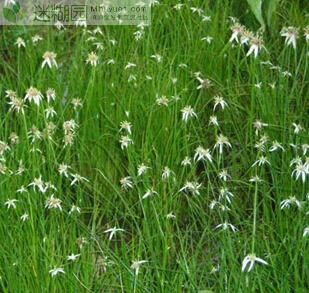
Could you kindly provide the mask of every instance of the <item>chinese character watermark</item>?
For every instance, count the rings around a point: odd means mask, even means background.
[[[64,25],[75,25],[82,22],[88,25],[138,25],[142,23],[145,25],[149,25],[151,21],[151,9],[150,0],[139,1],[137,0],[115,0],[111,1],[103,0],[65,0],[61,1],[57,0],[0,0],[0,25],[53,25],[60,22]]]

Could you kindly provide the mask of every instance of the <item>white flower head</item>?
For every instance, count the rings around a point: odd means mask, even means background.
[[[252,167],[257,166],[255,165],[259,166],[266,165],[264,164],[270,165],[270,163],[265,156],[261,156],[257,159],[259,160],[257,160],[253,163]]]
[[[47,89],[46,94],[47,102],[50,103],[50,101],[54,100],[52,101],[54,101],[56,97],[56,93],[54,89],[50,88],[48,89]]]
[[[231,43],[235,41],[237,43],[239,43],[240,39],[240,38],[244,32],[245,31],[245,27],[242,25],[238,23],[234,23],[231,27],[232,33],[232,35],[230,39],[229,38],[229,42],[231,42]]]
[[[162,173],[162,180],[165,180],[169,178],[173,173],[173,172],[169,167],[165,166]]]
[[[76,184],[77,183],[85,181],[88,182],[90,181],[86,178],[78,174],[71,174],[72,178],[72,181],[70,185],[72,186]]]
[[[200,161],[200,160],[204,161],[209,160],[207,161],[212,162],[212,157],[209,149],[204,149],[204,148],[200,146],[196,148],[194,158],[195,161]]]
[[[240,41],[241,45],[249,45],[250,40],[254,37],[254,34],[252,32],[245,28],[240,37]]]
[[[210,22],[211,20],[211,16],[205,15],[203,15],[202,18],[202,22]]]
[[[304,157],[306,155],[308,150],[309,150],[309,144],[302,144],[302,147],[301,145],[303,152]]]
[[[219,126],[219,125],[218,121],[217,116],[213,115],[211,115],[209,119],[209,125]]]
[[[135,273],[135,275],[138,275],[140,268],[142,265],[148,262],[147,260],[142,260],[138,261],[133,261],[131,267],[132,271],[133,269]]]
[[[287,46],[291,46],[290,45],[294,48],[292,49],[296,49],[296,42],[299,35],[299,29],[295,27],[290,26],[288,27],[283,27],[280,33],[281,36],[284,37],[285,37],[285,43]]]
[[[304,129],[301,124],[293,123],[292,124],[293,128],[294,126],[294,132],[295,134],[299,134],[300,132],[304,130]]]
[[[120,124],[120,130],[126,130],[130,135],[132,132],[132,124],[130,122],[126,121],[122,121]]]
[[[157,105],[162,106],[166,106],[167,108],[169,101],[169,99],[165,96],[160,96],[162,97],[157,97],[156,100]]]
[[[69,210],[69,215],[70,215],[75,212],[80,213],[81,213],[81,208],[74,204],[71,206],[70,212]]]
[[[205,43],[211,44],[213,40],[213,37],[209,36],[207,36],[202,38],[201,39],[201,40],[207,42]]]
[[[67,177],[69,176],[68,171],[70,167],[70,166],[67,165],[62,163],[63,164],[59,164],[58,170],[59,174],[64,176]]]
[[[67,256],[67,260],[70,261],[74,262],[75,261],[80,257],[80,254],[74,254],[72,253],[71,255]]]
[[[10,110],[15,111],[18,113],[22,113],[23,114],[25,113],[24,110],[26,106],[24,100],[21,99],[17,97],[11,97],[9,102],[8,103],[10,106]]]
[[[29,218],[29,214],[25,213],[19,218],[24,222],[27,221]]]
[[[232,146],[229,141],[227,137],[226,138],[223,134],[219,134],[217,137],[216,144],[215,142],[214,148],[218,148],[219,150],[219,154],[222,154],[223,152],[223,147],[226,146],[228,148],[232,148]]]
[[[148,189],[144,195],[143,195],[142,199],[147,199],[145,198],[151,197],[155,195],[158,195],[158,191],[157,193],[154,189]]]
[[[36,190],[37,187],[39,191],[43,193],[47,192],[46,191],[45,183],[43,181],[41,176],[37,177],[39,178],[34,178],[33,182],[32,182],[27,186],[33,186],[33,190]]]
[[[176,214],[175,216],[173,212],[171,212],[165,216],[167,217],[165,218],[170,219],[176,219]]]
[[[238,229],[233,225],[227,222],[223,222],[225,223],[220,224],[215,227],[215,229],[217,229],[221,228],[222,230],[226,230],[230,229],[233,231],[231,232],[236,232]]]
[[[40,41],[44,39],[39,35],[38,34],[34,35],[31,39],[33,44],[35,45]]]
[[[178,191],[183,192],[194,195],[200,195],[200,193],[199,191],[202,185],[197,182],[186,182],[186,184]]]
[[[231,204],[231,200],[234,196],[226,187],[222,187],[219,192],[219,200],[220,202],[223,198],[224,199],[230,204]]]
[[[103,232],[109,234],[109,240],[112,240],[113,236],[117,233],[115,232],[123,232],[126,230],[119,228],[117,228],[116,226],[114,227],[106,230]]]
[[[73,105],[74,110],[77,110],[78,108],[83,106],[83,103],[81,99],[79,98],[74,98],[71,100],[71,104]]]
[[[264,265],[268,265],[268,263],[262,259],[258,257],[254,254],[253,253],[248,255],[244,258],[244,259],[242,263],[242,272],[246,272],[244,271],[250,272],[253,268],[255,264],[255,263],[259,263]]]
[[[174,8],[174,9],[179,11],[180,10],[181,10],[184,5],[185,4],[179,3],[178,3],[172,7]]]
[[[273,141],[272,145],[269,150],[271,152],[277,151],[278,150],[285,151],[284,147],[277,141]]]
[[[251,177],[249,180],[249,182],[255,183],[259,183],[263,181],[260,177],[256,175],[256,176]]]
[[[11,208],[16,209],[16,202],[19,200],[15,199],[9,199],[3,204],[9,209]]]
[[[18,37],[15,43],[18,47],[19,48],[27,46],[26,45],[24,40],[20,37]],[[11,1],[13,0],[9,0],[7,1]]]
[[[181,110],[182,114],[182,120],[186,122],[191,118],[196,117],[197,117],[197,114],[196,114],[191,106],[187,106],[185,107]]]
[[[57,115],[57,113],[54,109],[53,107],[48,107],[44,110],[46,118],[48,119],[50,117],[52,118]]]
[[[86,17],[79,17],[75,22],[76,27],[82,27],[87,28],[87,22],[85,18]]]
[[[199,82],[200,83],[196,89],[200,90],[201,89],[209,89],[207,88],[211,87],[212,83],[211,80],[207,79],[203,79],[199,76],[196,76],[196,77]]]
[[[0,141],[0,157],[4,155],[4,153],[10,150],[10,148],[8,144],[6,142]]]
[[[26,96],[24,98],[25,101],[29,100],[29,102],[33,102],[32,101],[38,106],[43,98],[43,96],[41,92],[37,89],[31,86],[28,90],[27,89]]]
[[[194,7],[190,7],[190,10],[194,13],[198,14],[200,17],[204,12],[202,8]]]
[[[218,106],[222,108],[221,109],[225,110],[223,109],[228,105],[226,101],[225,101],[223,97],[219,96],[215,96],[214,99],[214,104],[213,111],[215,111]]]
[[[62,202],[59,198],[55,198],[54,195],[50,195],[52,196],[50,197],[46,200],[45,208],[52,209],[59,209],[61,212],[62,210],[61,204]]]
[[[155,59],[157,63],[161,63],[162,61],[162,56],[158,54],[154,54],[154,55],[149,56],[154,59],[154,61]]]
[[[64,24],[58,20],[58,22],[57,20],[54,24],[57,29],[60,30],[64,28]]]
[[[127,190],[133,188],[133,185],[132,178],[129,176],[125,177],[124,177],[120,179],[120,182],[122,189]]]
[[[86,63],[92,65],[90,66],[96,67],[98,63],[98,57],[96,53],[95,52],[91,52],[90,54],[89,52],[87,59],[86,58]]]
[[[181,162],[181,165],[184,166],[190,166],[192,164],[191,159],[191,157],[190,159],[187,155]]]
[[[133,144],[133,140],[127,135],[123,136],[121,136],[120,141],[119,140],[121,147],[121,149],[124,149],[129,147],[129,145]]]
[[[288,208],[290,208],[291,205],[295,205],[298,209],[301,209],[302,205],[302,203],[298,200],[297,199],[295,196],[291,196],[287,199],[283,200],[280,204],[280,209],[282,210]]]
[[[100,42],[95,42],[94,45],[95,46],[97,50],[104,50],[104,47],[102,43]]]
[[[306,179],[306,178],[309,174],[309,169],[307,164],[305,163],[304,165],[302,162],[298,162],[300,163],[297,163],[295,168],[292,172],[292,176],[296,175],[295,176],[296,180],[300,179],[301,178],[303,183],[305,183]]]
[[[249,44],[250,46],[249,51],[248,51],[246,56],[248,56],[252,54],[253,53],[255,59],[257,57],[259,53],[264,48],[264,43],[260,36],[255,36],[250,39]]]
[[[261,131],[263,127],[267,127],[268,125],[267,123],[263,123],[261,120],[257,120],[253,123],[253,127],[255,128],[255,134],[258,135],[260,131]]]
[[[52,277],[54,277],[61,273],[61,274],[65,274],[64,268],[55,268],[49,271],[49,273],[50,273]]]
[[[43,54],[43,59],[44,59],[42,63],[41,68],[44,68],[46,64],[50,68],[54,67],[58,68],[58,63],[57,65],[56,58],[57,54],[53,52],[48,51]]]
[[[143,163],[139,165],[138,168],[138,176],[140,176],[146,173],[148,169],[149,169],[151,168],[147,166]]]
[[[125,66],[125,70],[136,67],[137,65],[135,63],[127,62],[129,63]]]
[[[226,169],[224,169],[218,173],[219,180],[220,179],[224,181],[228,181],[227,180],[231,179],[231,177],[228,173]]]

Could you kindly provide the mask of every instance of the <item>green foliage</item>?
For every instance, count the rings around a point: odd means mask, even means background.
[[[262,5],[263,1],[261,0],[247,0],[248,3],[253,13],[258,21],[262,27],[263,29],[265,26],[265,24],[262,12]]]
[[[252,12],[255,16],[257,20],[260,24],[263,29],[265,28],[265,18],[266,20],[267,24],[270,28],[271,27],[272,19],[273,14],[275,13],[280,0],[247,0],[247,1]]]
[[[12,23],[16,22],[16,14],[13,9],[8,8],[4,7],[3,10],[3,14],[4,18],[11,22],[14,22]]]
[[[222,292],[307,292],[309,276],[308,236],[303,238],[304,229],[308,226],[308,174],[304,183],[292,173],[299,161],[308,162],[309,123],[308,118],[308,47],[300,27],[296,50],[286,45],[279,30],[288,23],[304,25],[308,19],[297,5],[298,1],[290,1],[290,5],[268,8],[265,1],[261,7],[285,16],[276,20],[276,26],[271,26],[270,17],[260,11],[260,4],[252,4],[261,22],[268,23],[271,34],[262,34],[264,48],[256,56],[246,56],[251,44],[229,43],[232,34],[230,16],[238,17],[242,25],[251,30],[255,27],[255,19],[237,7],[248,4],[242,0],[204,1],[185,1],[180,10],[173,8],[178,1],[163,1],[152,8],[152,25],[143,29],[131,26],[101,26],[101,33],[94,27],[67,27],[59,31],[56,27],[2,26],[0,37],[0,96],[0,291],[5,293],[34,292],[76,293],[83,292],[106,293],[123,292],[135,293]],[[255,264],[250,273],[241,272],[243,258],[252,252],[269,264]],[[131,146],[121,149],[120,139],[129,132],[119,126],[126,120],[132,123]],[[30,86],[36,87],[44,97],[39,105],[24,99]],[[43,54],[55,51],[58,67],[42,68]],[[72,145],[65,145],[65,125],[73,119],[76,123]],[[210,151],[212,162],[193,159],[199,146]],[[226,136],[232,147],[224,145],[222,155],[215,145],[220,134]],[[293,201],[289,209],[280,209],[281,203],[293,196],[300,202],[302,208],[298,208]],[[195,114],[186,123],[182,118],[185,106],[191,106]],[[52,195],[61,201],[61,208],[47,208]],[[97,67],[85,62],[92,51],[98,55]],[[45,189],[41,192],[30,184],[41,176]],[[134,187],[124,190],[119,181],[129,176]],[[219,106],[214,110],[215,97],[222,97],[227,104],[223,110]],[[46,91],[51,87],[56,91],[56,98],[48,103]],[[25,102],[24,115],[11,105],[20,106],[15,99]],[[67,177],[59,172],[60,164],[69,164]],[[138,169],[141,162],[149,167],[146,173],[139,176]],[[192,185],[180,191],[189,182],[195,182],[199,193],[192,194]],[[65,272],[52,277],[49,270],[62,267]],[[262,155],[269,161],[260,166],[252,166]],[[114,227],[123,228],[110,239],[108,230]],[[137,274],[132,263],[145,259]],[[227,188],[234,195],[230,203],[224,196]],[[170,177],[161,179],[166,166],[171,170]],[[53,117],[46,117],[51,106],[58,113]],[[86,178],[72,184],[76,173]],[[143,199],[146,192],[152,189],[158,193]],[[16,199],[15,206],[8,208],[8,200]],[[271,150],[278,142],[285,149]],[[74,262],[67,257],[72,255],[81,255]],[[234,225],[238,230],[234,233],[226,223]],[[223,181],[224,170],[232,176]],[[16,44],[18,36],[22,38],[19,49]],[[295,130],[300,123],[302,130],[296,135]],[[71,212],[74,206],[80,207],[80,212]],[[190,159],[188,165],[181,164],[186,157]],[[136,41],[137,30],[143,36]],[[258,175],[262,182],[252,182]],[[26,214],[30,217],[24,221],[21,217]],[[80,99],[82,106],[76,104],[76,98]],[[159,105],[159,98],[167,103]],[[217,118],[218,126],[211,124]]]
[[[271,28],[272,20],[272,18],[277,9],[278,5],[280,1],[281,0],[266,0],[264,4],[265,8],[265,13],[267,21],[269,28]]]

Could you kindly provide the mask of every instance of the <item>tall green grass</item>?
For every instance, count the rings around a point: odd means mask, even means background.
[[[305,27],[308,23],[306,3],[299,1],[282,1],[278,6],[270,26],[263,34],[266,49],[256,59],[252,56],[246,57],[245,48],[228,43],[231,35],[229,15],[236,18],[254,33],[261,27],[245,1],[219,1],[187,1],[180,11],[175,10],[170,2],[166,1],[152,8],[152,23],[141,40],[136,41],[133,34],[138,28],[126,26],[102,26],[103,35],[96,34],[97,41],[102,43],[105,50],[98,50],[99,62],[97,68],[86,64],[87,55],[96,48],[88,39],[92,34],[82,28],[68,27],[60,31],[53,27],[1,27],[1,117],[0,140],[9,143],[10,149],[3,157],[9,170],[0,175],[0,236],[0,284],[2,292],[208,292],[306,292],[308,287],[308,238],[301,236],[308,225],[307,202],[308,184],[291,177],[290,161],[302,152],[301,145],[308,143],[308,45],[301,33],[296,50],[285,46],[279,30],[284,26]],[[11,89],[23,98],[30,85],[44,93],[49,88],[55,89],[57,96],[52,104],[58,115],[48,120],[43,113],[47,106],[46,97],[39,107],[29,102],[23,116],[11,111],[4,91]],[[27,134],[34,124],[39,130],[45,129],[49,120],[57,126],[52,140],[42,139],[32,144]],[[218,200],[221,186],[228,188],[234,195],[230,210],[210,209],[211,201]],[[251,167],[261,154],[254,146],[263,134],[269,137],[265,153],[271,166]],[[63,147],[63,123],[72,119],[78,124],[73,146]],[[220,127],[209,126],[209,119],[213,112],[213,99],[215,95],[223,96],[228,104],[227,109],[216,111]],[[123,120],[131,121],[133,144],[122,151],[119,141],[124,132],[118,130]],[[269,263],[265,266],[256,264],[250,273],[241,272],[242,261],[251,251]],[[71,171],[89,179],[71,187],[71,180],[58,174],[59,163],[71,165]],[[55,185],[57,191],[48,190],[44,195],[27,186],[39,176]],[[199,145],[212,150],[213,163],[193,162],[195,150]],[[47,51],[57,52],[58,69],[41,69],[42,55]],[[228,137],[232,147],[221,156],[213,147],[220,132]],[[293,194],[303,203],[303,208],[280,209],[280,202]],[[203,185],[199,196],[178,192],[188,182],[197,181]],[[45,208],[46,199],[53,194],[62,200],[62,210]],[[191,104],[198,117],[185,123],[181,118],[181,110]],[[207,89],[197,90],[196,72],[211,80],[212,86]],[[120,187],[120,178],[131,176],[134,186],[126,192]],[[204,22],[191,10],[192,6],[202,8],[212,21]],[[252,124],[258,119],[268,124],[257,137]],[[268,152],[274,139],[283,144],[285,152]],[[115,226],[125,229],[109,240],[106,230]],[[292,74],[286,76],[260,61],[269,61]],[[226,221],[237,227],[238,231],[214,229]],[[225,183],[217,175],[224,167],[233,178]],[[137,260],[147,260],[136,275],[130,265]],[[69,101],[79,96],[84,106],[75,111]],[[157,105],[155,98],[165,96],[171,101],[167,107]],[[142,162],[150,167],[145,175],[137,176],[137,168]],[[16,208],[8,209],[3,203],[12,198],[17,199]],[[295,136],[292,125],[300,122],[305,130]],[[162,180],[162,172],[167,165],[173,173],[167,180]],[[26,48],[18,49],[14,42],[21,36],[26,42]],[[146,190],[152,188],[159,194],[142,200]],[[14,145],[9,141],[12,131],[19,135],[19,143]],[[60,267],[66,272],[52,277],[48,271]],[[73,203],[81,207],[81,213],[68,214]],[[192,166],[184,167],[180,163],[188,155],[192,160]],[[15,175],[21,160],[27,170],[21,175]],[[44,38],[36,45],[32,44],[31,39],[37,33]],[[71,253],[80,254],[80,258],[74,262],[66,260]],[[264,181],[256,184],[248,181],[256,174]],[[160,64],[150,57],[159,53],[163,58]],[[136,68],[124,69],[128,62],[136,63]],[[28,193],[16,193],[21,186],[27,187]],[[200,38],[212,36],[214,40],[209,44]],[[30,219],[24,222],[19,219],[26,212]],[[299,150],[292,149],[290,144],[298,144]],[[114,59],[116,64],[108,65],[109,59]],[[128,83],[131,74],[137,79]],[[80,246],[82,236],[86,242]],[[167,217],[171,212],[176,218]]]

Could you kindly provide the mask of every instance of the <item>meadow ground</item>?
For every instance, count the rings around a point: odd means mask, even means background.
[[[0,292],[266,292],[309,292],[309,214],[308,210],[309,192],[309,115],[308,88],[309,22],[307,1],[280,1],[273,13],[265,17],[264,31],[246,1],[235,0],[209,1],[197,0],[178,5],[176,1],[165,1],[152,7],[152,26],[53,27],[7,26],[1,28],[0,91],[1,95],[0,162]]]

